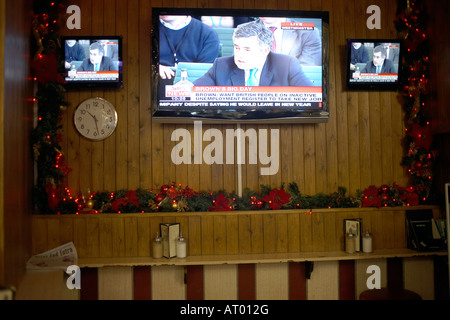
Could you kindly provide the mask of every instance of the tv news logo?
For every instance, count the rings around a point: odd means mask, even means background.
[[[81,270],[78,266],[74,265],[70,266],[66,269],[66,274],[70,275],[66,282],[66,285],[69,290],[73,290],[75,289],[80,290],[81,288]]]

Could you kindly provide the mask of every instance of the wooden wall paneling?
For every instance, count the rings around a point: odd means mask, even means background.
[[[99,220],[95,219],[94,221],[87,221],[88,227],[95,222],[96,222],[98,230],[96,237],[94,232],[88,232],[87,236],[88,238],[88,249],[90,251],[97,247],[99,251],[97,255],[90,253],[89,256],[92,257],[100,256],[101,257],[111,257],[116,256],[121,257],[120,243],[123,241],[123,232],[122,235],[118,226],[120,222],[113,223],[112,217],[103,217]],[[92,241],[89,240],[92,237]],[[98,241],[100,243],[95,243]]]
[[[287,220],[288,246],[288,252],[292,253],[299,252],[300,252],[300,227],[299,223],[300,221],[299,214],[290,214],[287,216]]]
[[[267,253],[272,253],[277,252],[278,242],[278,228],[276,215],[272,214],[268,214],[263,216],[263,228],[264,236],[263,234],[264,252]]]
[[[260,215],[250,215],[251,235],[251,252],[254,253],[264,253],[266,248],[265,249],[264,240],[265,229],[264,220],[264,216]]]
[[[151,226],[150,217],[143,217],[138,219],[137,220],[137,256],[142,257],[151,257],[151,251],[153,239],[157,234],[153,235]]]
[[[139,165],[140,175],[140,188],[151,188],[154,186],[152,174],[151,152],[153,143],[152,139],[152,135],[151,102],[151,45],[152,7],[151,9],[152,2],[146,1],[140,1],[139,4],[139,53],[139,114],[139,139],[140,161]]]
[[[214,232],[213,230],[214,240],[214,254],[219,255],[223,255],[227,253],[227,229],[223,227],[226,226],[226,216],[224,215],[216,215],[218,216],[214,216],[213,222],[214,226]]]
[[[82,138],[78,134],[79,144],[79,150],[80,154],[79,161],[80,165],[79,186],[79,191],[85,193],[88,189],[92,188],[92,144],[93,144],[90,140]],[[88,35],[93,33],[92,26],[92,19],[88,18],[92,15],[92,1],[88,0],[81,0],[81,6],[83,9],[82,11],[81,9],[82,21],[86,21],[82,25],[82,30]],[[80,100],[77,105],[81,102],[87,99],[92,97],[92,91],[89,89],[85,89],[80,92]]]
[[[212,216],[202,216],[201,220],[202,250],[202,255],[210,255],[214,254],[214,217]]]
[[[139,76],[140,68],[139,51],[140,53],[139,32],[139,21],[137,13],[144,8],[139,7],[139,0],[126,1],[128,6],[127,10],[128,14],[127,25],[128,55],[127,64],[128,76],[126,90],[127,88],[127,108],[128,116],[127,129],[128,127],[127,135],[128,147],[127,152],[128,166],[127,189],[133,189],[140,187],[140,175],[141,173],[139,169],[140,159],[140,103],[139,105],[140,95]]]
[[[129,56],[134,54],[129,52],[133,43],[129,44],[132,39],[132,35],[129,34],[128,25],[128,8],[127,1],[118,0],[116,3],[116,14],[121,17],[116,20],[116,33],[123,36],[123,46],[124,68],[123,79],[124,87],[116,91],[116,109],[118,116],[118,125],[116,129],[116,143],[115,147],[116,161],[116,189],[119,190],[128,188],[128,171],[129,167],[128,160],[128,144],[130,141],[128,138],[129,114],[128,102],[128,90],[131,85],[129,81],[130,71],[134,67],[129,63],[131,62]]]
[[[114,131],[113,134],[103,141],[103,173],[104,177],[103,188],[98,190],[94,189],[93,192],[98,191],[116,191],[116,157],[115,153],[116,131]],[[116,35],[116,18],[117,14],[116,9],[116,0],[106,1],[103,10],[103,33],[106,35]],[[116,106],[116,96],[115,89],[105,89],[103,93],[104,98]],[[123,120],[119,116],[118,121]]]
[[[77,250],[77,253],[79,257],[89,257],[87,250],[87,236],[86,232],[87,232],[86,224],[88,219],[84,219],[80,218],[82,219],[74,219],[74,228],[73,241],[74,245]]]
[[[304,166],[305,178],[304,193],[310,195],[315,194],[316,186],[316,174],[315,176],[316,168],[316,163],[315,142],[315,138],[314,134],[315,128],[315,124],[304,124],[304,160],[305,168]]]
[[[379,150],[374,150],[374,157],[378,152],[378,159],[374,160],[374,167],[373,181],[374,185],[391,184],[395,182],[394,169],[398,163],[394,162],[393,153],[394,146],[393,135],[393,130],[396,130],[393,126],[391,93],[381,93],[379,107],[375,103],[372,108],[375,112],[371,113],[371,119],[377,119],[379,122],[379,133],[381,137],[379,143]],[[379,110],[380,116],[376,115]],[[397,108],[401,108],[400,106],[396,106]]]
[[[394,248],[395,246],[395,225],[394,214],[397,212],[391,211],[383,211],[382,213],[383,225],[383,232],[382,234],[384,242],[383,247],[386,248]]]
[[[313,251],[316,252],[320,252],[325,251],[326,244],[325,241],[326,237],[325,236],[325,221],[327,218],[327,214],[329,213],[319,212],[314,212],[312,215],[312,243]]]
[[[252,243],[252,236],[251,219],[249,215],[239,215],[238,217],[239,243],[239,253],[242,254],[247,253],[251,253]]]
[[[313,238],[312,231],[312,215],[308,213],[304,212],[300,212],[299,214],[300,220],[299,218],[300,228],[300,251],[303,252],[309,252],[313,251],[313,246],[312,242]]]
[[[32,222],[32,253],[35,254],[42,253],[48,250],[48,244],[47,237],[43,237],[42,235],[47,235],[48,231],[47,220],[43,219],[34,219]]]
[[[61,245],[64,244],[71,242],[74,238],[74,225],[75,221],[72,219],[59,219],[59,216],[57,220],[59,225],[57,228],[57,231],[59,234],[58,238]]]
[[[394,248],[405,247],[407,246],[407,241],[405,217],[405,213],[402,211],[395,211],[393,217],[394,231],[394,235],[393,244]]]
[[[227,254],[238,254],[239,252],[239,220],[237,216],[233,215],[227,215],[226,218],[227,240],[226,245],[227,243]]]
[[[104,189],[104,170],[103,172],[104,154],[103,149],[104,141],[92,142],[92,155],[91,182],[88,186],[91,192]],[[91,16],[98,16],[98,19],[92,19],[92,34],[99,35],[105,35],[104,30],[104,15],[98,15],[99,12],[104,12],[105,5],[103,1],[92,1],[92,11]],[[104,97],[104,92],[101,88],[92,90],[91,95],[93,97]]]
[[[323,217],[323,222],[324,236],[323,234],[324,242],[322,248],[321,246],[322,251],[338,251],[340,250],[339,241],[336,241],[337,236],[336,223],[336,214],[333,212],[325,212],[327,213],[322,213]]]
[[[327,172],[327,182],[324,190],[322,191],[328,194],[336,191],[341,184],[339,184],[338,173],[339,169],[338,164],[337,123],[337,119],[336,115],[337,111],[337,105],[336,107],[337,100],[336,96],[337,88],[336,68],[330,66],[339,66],[339,59],[337,62],[333,53],[335,50],[335,31],[332,27],[335,18],[333,13],[337,10],[333,6],[333,1],[329,0],[324,0],[322,3],[322,10],[329,12],[330,25],[329,30],[329,42],[327,51],[329,56],[328,81],[328,98],[330,117],[325,127],[326,164]]]
[[[200,216],[191,216],[189,220],[189,238],[190,238],[188,242],[188,254],[193,256],[197,256],[202,255],[202,220]]]
[[[336,87],[336,112],[335,116],[337,124],[337,155],[338,177],[339,185],[346,187],[349,193],[354,192],[351,188],[348,172],[350,164],[349,159],[353,160],[349,153],[349,146],[348,139],[349,135],[348,128],[348,121],[347,98],[348,94],[345,90],[346,62],[346,49],[345,40],[348,36],[345,30],[345,18],[348,11],[344,5],[344,1],[340,0],[335,4],[333,13],[329,13],[332,18],[330,20],[330,32],[332,32],[333,38],[330,33],[330,38],[334,40],[334,45],[332,48],[330,42],[330,56],[334,54],[335,64],[339,67],[333,68],[335,71],[335,78],[330,80],[330,84]],[[330,69],[333,67],[330,63]]]
[[[139,236],[137,226],[137,217],[133,217],[125,220],[124,227],[124,231],[127,236],[125,239],[125,256],[128,257],[136,257],[138,256]]]

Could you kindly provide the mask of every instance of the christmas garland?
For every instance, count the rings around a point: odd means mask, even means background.
[[[65,91],[63,85],[63,80],[59,72],[59,68],[61,48],[58,25],[58,18],[65,8],[59,1],[49,1],[35,0],[33,4],[33,11],[32,32],[35,39],[36,53],[31,64],[36,85],[35,102],[38,106],[38,121],[31,135],[34,156],[36,163],[37,175],[33,193],[33,201],[36,208],[41,212],[55,211],[59,202],[59,195],[66,186],[66,178],[70,171],[66,163],[60,145],[62,137],[61,130],[61,121],[68,104],[65,100]]]
[[[374,186],[370,186],[362,192],[358,190],[356,196],[347,196],[345,187],[340,187],[337,192],[327,195],[320,193],[313,196],[303,195],[296,183],[290,183],[285,190],[284,184],[279,188],[271,188],[265,185],[261,185],[261,192],[256,192],[246,188],[241,198],[235,192],[229,193],[224,190],[216,192],[198,192],[188,187],[184,187],[180,184],[164,185],[156,190],[139,189],[135,190],[122,190],[115,192],[100,192],[73,197],[67,189],[63,198],[58,202],[55,214],[64,214],[139,213],[162,212],[209,212],[267,210],[300,209],[340,208],[414,206],[419,205],[419,197],[413,187],[405,188],[394,183],[394,186],[383,185],[378,188]]]
[[[59,71],[62,63],[60,38],[58,34],[58,17],[66,10],[63,1],[34,0],[33,28],[32,32],[35,38],[36,52],[32,62],[32,67],[37,88],[35,101],[38,105],[38,123],[32,133],[33,150],[37,166],[37,176],[33,196],[34,203],[39,212],[45,214],[172,212],[238,211],[259,210],[338,208],[404,206],[414,206],[429,200],[430,190],[432,182],[432,165],[437,153],[431,149],[432,139],[430,124],[425,118],[423,110],[426,105],[428,90],[428,71],[427,38],[424,32],[423,5],[424,1],[400,1],[396,24],[399,34],[408,50],[403,62],[404,67],[411,72],[404,83],[404,89],[400,92],[403,99],[406,113],[407,135],[405,141],[406,151],[402,163],[408,170],[412,177],[411,187],[401,187],[394,183],[394,185],[371,186],[352,197],[346,195],[346,189],[342,187],[332,194],[303,195],[296,183],[290,183],[286,189],[283,184],[279,189],[261,185],[261,193],[246,189],[241,197],[225,191],[214,192],[196,191],[176,184],[166,185],[155,191],[143,189],[131,190],[121,190],[114,192],[99,192],[73,196],[68,188],[66,179],[71,170],[66,163],[61,149],[61,120],[68,105]]]
[[[402,164],[411,176],[411,184],[419,195],[422,203],[432,200],[430,191],[433,183],[433,175],[432,168],[438,152],[432,149],[433,136],[431,130],[431,125],[425,114],[425,111],[429,97],[429,46],[426,28],[425,0],[407,1],[399,1],[398,13],[395,24],[406,50],[403,59],[403,67],[407,74],[403,82],[403,88],[400,92],[405,112],[406,131],[407,135],[404,142],[405,154],[402,160]]]

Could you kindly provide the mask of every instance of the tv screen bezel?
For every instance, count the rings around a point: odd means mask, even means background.
[[[402,84],[403,76],[402,60],[404,53],[404,45],[400,39],[386,38],[367,39],[367,38],[356,38],[352,39],[347,39],[346,50],[346,89],[350,91],[352,90],[361,91],[396,91],[400,89]],[[370,43],[400,43],[399,53],[398,74],[398,78],[396,82],[350,82],[351,75],[352,73],[350,69],[351,55],[351,45],[353,42]]]
[[[75,89],[86,88],[123,88],[123,36],[119,35],[115,35],[95,36],[92,35],[88,36],[61,36],[61,44],[63,56],[65,61],[65,44],[66,40],[87,40],[91,41],[100,40],[118,40],[118,59],[119,63],[118,65],[119,77],[117,81],[92,80],[80,81],[69,81],[65,80],[67,73],[64,66],[61,67],[64,69],[63,75],[64,81],[64,86],[66,89],[77,88]]]
[[[328,95],[329,89],[329,48],[330,44],[329,33],[329,11],[279,10],[251,9],[219,9],[197,8],[174,8],[152,7],[152,32],[151,95],[152,96],[151,103],[152,121],[159,123],[191,123],[200,120],[206,123],[226,124],[231,123],[318,123],[328,122],[329,117],[329,99]],[[185,111],[165,111],[159,110],[158,92],[159,74],[159,16],[164,14],[200,16],[229,16],[252,17],[266,16],[279,17],[303,17],[309,19],[322,19],[322,99],[323,107],[321,111],[302,110],[302,111],[278,113],[276,117],[266,117],[264,112],[258,111],[252,113],[250,118],[242,118],[241,113],[249,114],[249,111],[239,113],[210,111],[197,112],[193,113]]]

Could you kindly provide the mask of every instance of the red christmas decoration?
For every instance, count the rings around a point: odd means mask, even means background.
[[[57,82],[62,84],[64,81],[60,74],[58,72],[58,64],[56,56],[53,54],[39,54],[36,59],[32,62],[31,66],[38,81],[43,85],[44,85],[51,81]]]
[[[287,194],[284,189],[278,190],[279,189],[274,189],[269,192],[270,193],[261,199],[266,202],[267,202],[272,210],[279,210],[284,204],[289,203],[291,196],[292,195]]]
[[[127,192],[127,193],[124,197],[114,200],[111,205],[113,211],[118,211],[120,210],[120,206],[125,206],[128,204],[132,204],[137,207],[139,207],[139,199],[136,194],[136,190],[131,190]]]
[[[379,191],[375,186],[371,186],[366,189],[363,192],[362,206],[365,207],[376,207],[380,208],[382,206],[381,201],[382,200],[378,197]]]
[[[421,125],[417,123],[413,123],[409,132],[409,135],[413,138],[416,148],[422,148],[429,152],[430,149],[433,141],[433,137],[430,126],[421,126]]]
[[[217,198],[217,199],[213,201],[214,205],[208,209],[211,211],[234,211],[234,209],[230,204],[229,200],[225,198],[225,197],[221,192]]]

